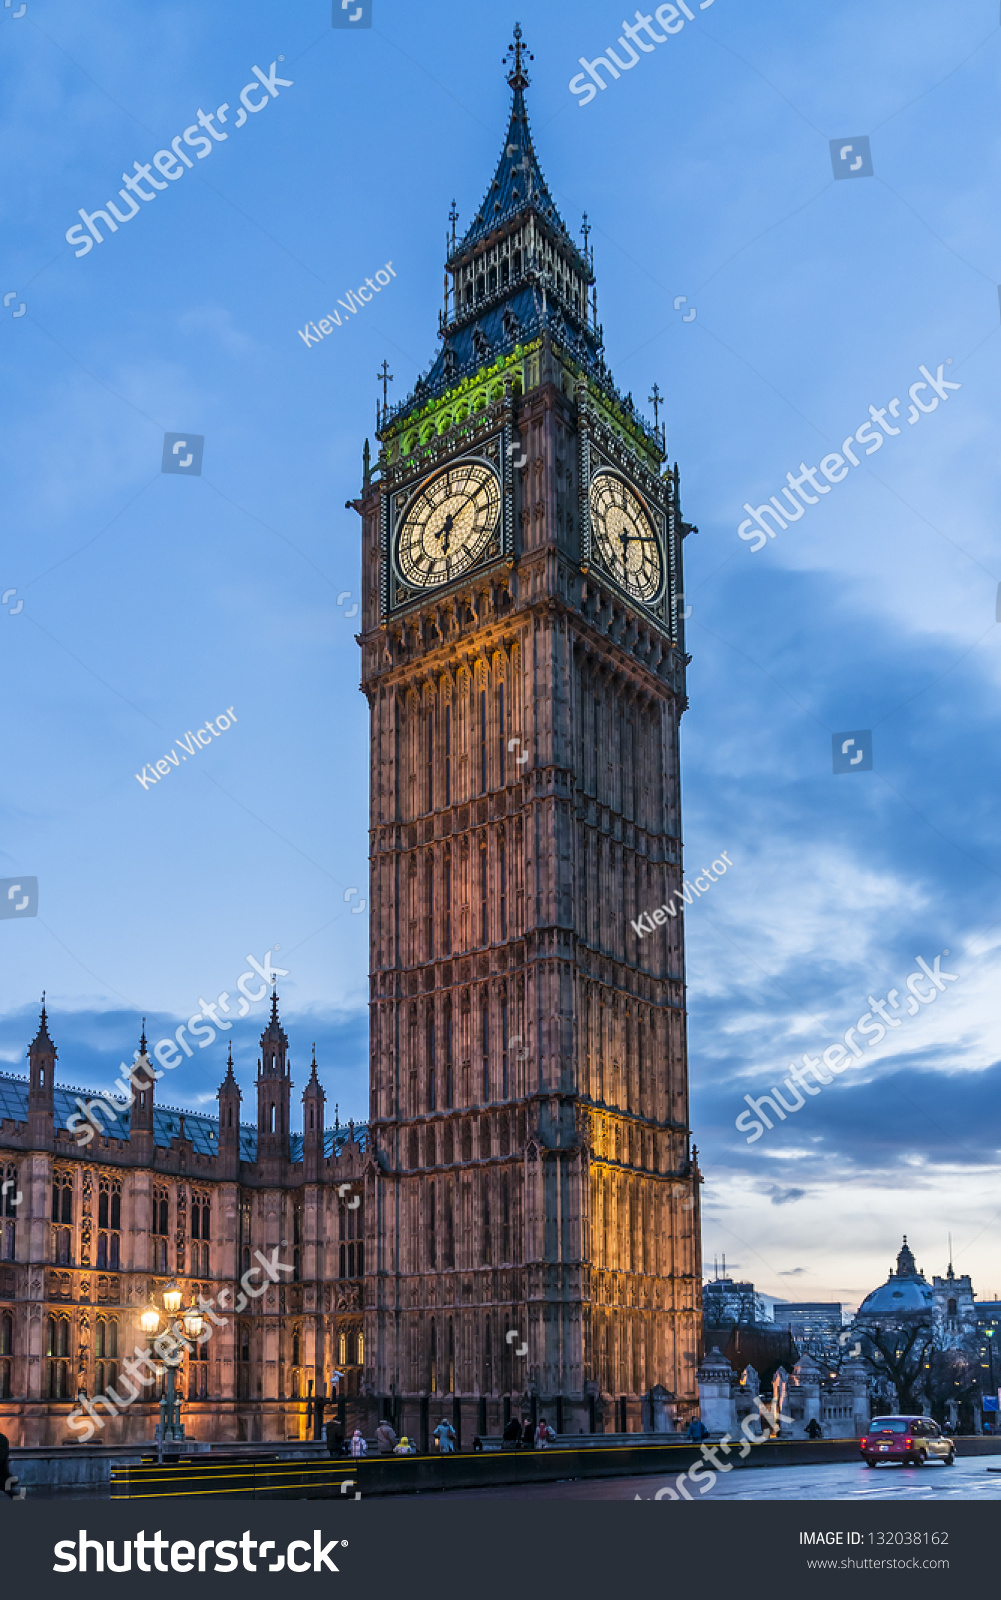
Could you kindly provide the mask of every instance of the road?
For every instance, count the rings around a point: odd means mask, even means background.
[[[697,1485],[686,1485],[693,1500],[898,1500],[1001,1500],[1001,1473],[986,1470],[996,1457],[959,1458],[951,1469],[937,1463],[923,1468],[880,1466],[870,1471],[861,1464],[845,1463],[807,1467],[738,1468],[718,1474],[702,1496]],[[600,1480],[572,1480],[558,1483],[450,1492],[435,1498],[519,1498],[606,1501],[654,1498],[659,1488],[675,1484],[678,1474],[660,1479],[652,1475]]]

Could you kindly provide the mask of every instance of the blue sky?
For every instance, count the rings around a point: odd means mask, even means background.
[[[311,1041],[343,1117],[365,1115],[367,915],[352,910],[367,893],[367,715],[349,612],[359,587],[358,520],[343,504],[357,490],[384,357],[400,400],[435,354],[445,227],[453,195],[465,227],[492,177],[509,110],[501,58],[518,15],[535,56],[528,108],[544,173],[570,226],[589,211],[607,355],[619,385],[642,403],[658,381],[687,517],[701,529],[686,544],[691,706],[683,725],[686,857],[692,869],[727,849],[734,868],[687,914],[693,1119],[706,1176],[704,1249],[776,1296],[856,1299],[884,1277],[905,1230],[927,1270],[944,1271],[949,1230],[956,1264],[984,1292],[1001,1287],[997,1258],[998,1052],[998,543],[999,22],[995,0],[819,5],[719,0],[581,107],[567,83],[621,33],[622,15],[603,0],[497,9],[375,0],[371,29],[332,29],[329,0],[215,5],[28,0],[24,16],[0,13],[6,170],[0,359],[7,402],[0,444],[6,500],[0,555],[3,739],[0,877],[38,875],[40,915],[0,926],[0,1061],[19,1071],[44,986],[64,1082],[110,1084],[145,1012],[155,1033],[174,1026],[274,949],[300,1093]],[[879,997],[946,948],[959,981],[775,1132],[748,1147],[733,1120],[804,1052],[834,1041]],[[960,386],[758,553],[736,537],[744,512],[842,443],[877,408],[950,359],[944,375]],[[130,170],[225,101],[228,137],[80,259],[63,237],[80,210],[104,206]],[[390,260],[391,285],[317,347],[296,333]],[[221,1040],[174,1073],[163,1100],[209,1105],[224,1068]],[[231,705],[237,721],[153,787],[133,775]],[[831,735],[873,731],[873,771],[833,775]],[[161,472],[164,433],[205,436],[201,477]],[[870,137],[874,176],[835,181],[828,143]],[[239,90],[272,64],[291,81],[236,128]],[[232,1031],[247,1101],[260,1008]]]

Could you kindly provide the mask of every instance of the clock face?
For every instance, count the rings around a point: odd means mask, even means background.
[[[499,528],[501,501],[500,483],[493,469],[478,461],[460,461],[424,482],[406,508],[397,542],[397,566],[403,581],[418,588],[448,583],[470,567],[484,552]]]
[[[640,498],[620,476],[603,470],[592,479],[589,497],[594,542],[603,564],[621,587],[638,600],[649,603],[656,599],[662,589],[663,565],[660,543],[647,510]]]

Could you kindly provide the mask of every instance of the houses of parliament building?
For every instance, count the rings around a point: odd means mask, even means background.
[[[370,1105],[366,1127],[329,1127],[315,1059],[301,1097],[302,1131],[293,1132],[290,1053],[276,995],[261,1041],[256,1126],[241,1119],[242,1097],[229,1060],[215,1117],[159,1107],[152,1087],[85,1147],[66,1129],[71,1111],[44,1008],[24,1078],[0,1075],[0,1427],[15,1445],[70,1443],[70,1414],[99,1410],[102,1444],[152,1437],[153,1399],[100,1407],[95,1397],[122,1390],[124,1360],[147,1343],[138,1318],[167,1280],[214,1307],[210,1337],[185,1355],[181,1384],[188,1437],[213,1441],[299,1437],[310,1397],[336,1391],[351,1425],[372,1426],[385,1410],[409,1433],[429,1407],[471,1432],[499,1431],[512,1408],[539,1407],[566,1432],[649,1428],[657,1400],[683,1424],[697,1401],[701,1277],[698,1167],[689,1129],[683,912],[641,940],[630,924],[677,889],[682,875],[679,728],[686,701],[679,473],[667,466],[665,438],[616,387],[605,361],[587,224],[577,245],[560,216],[538,162],[525,107],[528,55],[518,28],[510,53],[511,116],[494,179],[462,238],[452,211],[438,357],[402,403],[380,409],[377,464],[366,446],[358,512],[362,547],[361,681],[370,709]],[[283,1263],[252,1298],[238,1292],[249,1265],[262,1259]]]

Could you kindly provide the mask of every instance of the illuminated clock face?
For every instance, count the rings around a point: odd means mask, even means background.
[[[623,478],[610,472],[599,472],[592,481],[589,498],[594,542],[603,564],[622,588],[639,601],[650,603],[660,594],[663,580],[663,563],[660,543],[644,504]]]
[[[460,575],[481,557],[498,530],[501,505],[500,485],[496,474],[481,462],[459,462],[427,480],[410,501],[404,516],[397,543],[397,567],[404,582],[416,587],[429,587],[446,583]]]

